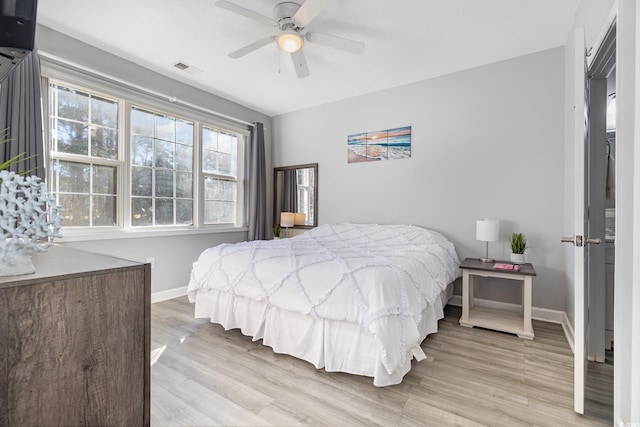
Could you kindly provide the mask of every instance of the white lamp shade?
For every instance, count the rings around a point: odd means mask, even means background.
[[[294,226],[294,213],[288,212],[282,212],[280,218],[280,226],[283,227],[290,227]]]
[[[306,214],[304,213],[295,213],[294,216],[294,225],[305,225],[306,219]]]
[[[497,241],[499,238],[499,220],[487,219],[482,220],[476,220],[476,240],[483,241]]]

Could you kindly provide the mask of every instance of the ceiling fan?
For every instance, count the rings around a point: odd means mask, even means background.
[[[306,0],[302,5],[292,2],[283,2],[276,5],[273,11],[273,19],[225,0],[219,0],[215,4],[219,7],[246,17],[271,27],[277,28],[277,32],[271,36],[261,39],[228,54],[228,56],[235,59],[242,57],[274,41],[278,44],[281,50],[290,54],[295,68],[297,77],[301,78],[309,76],[309,69],[302,48],[305,41],[319,44],[356,54],[363,53],[365,45],[360,42],[327,34],[305,31],[305,29],[314,18],[324,10],[331,0]]]

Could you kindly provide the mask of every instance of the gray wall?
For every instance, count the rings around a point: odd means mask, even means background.
[[[508,238],[511,232],[524,232],[534,247],[527,254],[527,260],[534,264],[539,276],[534,280],[533,306],[565,311],[566,307],[566,281],[559,238],[562,230],[563,158],[563,48],[551,50],[415,83],[322,106],[274,117],[274,166],[319,162],[319,223],[349,222],[412,223],[442,232],[455,243],[460,258],[477,257],[484,253],[484,243],[475,240],[475,219],[496,218],[501,220],[501,240],[490,244],[490,255],[500,259],[509,259]],[[365,163],[347,164],[346,137],[350,134],[384,129],[412,125],[412,155],[410,159]],[[520,291],[506,282],[478,290],[477,297],[519,303]]]
[[[36,46],[42,52],[61,58],[66,61],[142,87],[156,91],[222,114],[248,122],[260,121],[265,124],[265,142],[268,155],[266,170],[270,170],[271,134],[272,123],[270,117],[230,101],[177,81],[74,39],[46,27],[38,26],[36,34]],[[192,264],[203,249],[225,242],[236,242],[246,240],[247,236],[246,230],[202,234],[192,234],[158,237],[145,236],[141,233],[132,238],[116,239],[98,239],[78,241],[72,238],[64,238],[59,243],[87,250],[121,257],[144,262],[148,258],[155,257],[155,266],[152,272],[152,293],[185,286],[187,285]],[[268,175],[267,189],[271,189],[271,174]],[[272,200],[271,192],[267,200]]]

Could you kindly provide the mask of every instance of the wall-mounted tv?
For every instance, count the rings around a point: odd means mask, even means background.
[[[0,0],[0,83],[13,69],[34,47],[37,7],[37,0]]]
[[[37,0],[0,0],[0,47],[8,47],[26,50],[33,50],[36,24]]]

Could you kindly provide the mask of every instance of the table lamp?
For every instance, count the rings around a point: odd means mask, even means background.
[[[305,225],[306,221],[306,214],[304,213],[295,213],[294,216],[294,225]]]
[[[290,212],[281,212],[280,221],[280,226],[285,228],[285,237],[288,237],[288,228],[294,226],[294,213]]]
[[[493,262],[496,260],[489,258],[488,251],[488,243],[491,241],[497,241],[499,237],[499,220],[488,219],[476,220],[476,240],[482,241],[486,241],[486,254],[484,258],[479,258],[483,262]]]

